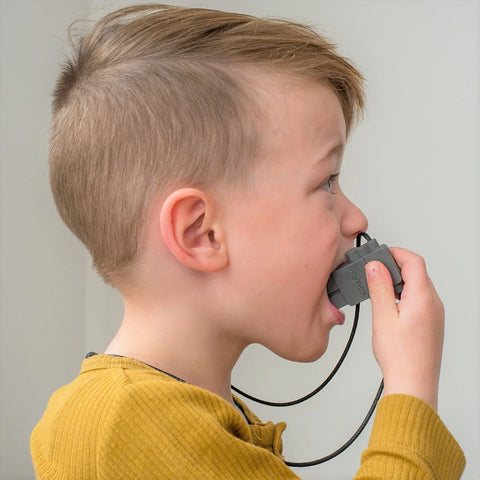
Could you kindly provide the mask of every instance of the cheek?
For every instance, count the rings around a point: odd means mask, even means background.
[[[275,289],[280,295],[282,286],[292,288],[300,286],[310,292],[323,286],[317,282],[326,282],[330,274],[339,249],[340,226],[335,214],[326,205],[318,204],[318,198],[313,203],[305,202],[292,206],[291,202],[286,202],[276,199],[266,210],[267,216],[258,209],[248,208],[241,215],[237,216],[229,246],[230,263],[240,275],[242,282],[252,282],[258,286],[263,283],[262,290]]]
[[[311,268],[316,267],[325,270],[329,273],[336,259],[340,245],[340,227],[338,222],[332,214],[323,215],[319,222],[304,228],[306,229],[302,232],[304,253],[308,261],[307,267]]]
[[[335,263],[339,246],[339,229],[335,222],[331,220],[323,224],[323,228],[317,225],[312,228],[306,228],[292,237],[291,245],[281,264],[277,266],[277,274],[273,280],[278,283],[278,294],[280,298],[288,290],[290,299],[294,300],[295,308],[309,316],[314,316],[319,307],[322,298],[325,292],[327,282]]]

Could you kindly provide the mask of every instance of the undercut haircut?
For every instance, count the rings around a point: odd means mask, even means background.
[[[186,8],[163,5],[139,5],[120,9],[103,17],[83,36],[73,43],[73,53],[60,73],[53,96],[53,117],[50,139],[49,159],[51,188],[59,213],[66,224],[88,249],[96,269],[105,281],[118,286],[128,276],[128,272],[140,257],[145,220],[154,198],[166,189],[187,186],[207,188],[221,182],[239,185],[245,180],[261,139],[258,104],[249,74],[254,78],[255,72],[273,73],[318,82],[332,90],[340,101],[348,132],[364,106],[363,77],[351,63],[337,53],[334,45],[310,27],[285,20],[257,18],[249,15],[196,8]]]

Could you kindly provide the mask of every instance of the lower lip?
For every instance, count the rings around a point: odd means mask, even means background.
[[[335,320],[338,325],[343,325],[345,321],[345,314],[338,309],[329,299],[328,303],[330,310],[334,316]]]

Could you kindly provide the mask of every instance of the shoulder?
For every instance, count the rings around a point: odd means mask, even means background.
[[[211,429],[214,423],[227,430],[236,429],[235,434],[243,436],[240,427],[245,423],[240,413],[231,405],[222,398],[208,391],[186,383],[166,373],[130,358],[101,355],[94,355],[84,361],[80,376],[76,382],[75,390],[88,396],[89,409],[104,411],[100,416],[104,431],[114,431],[119,428],[126,428],[134,421],[140,422],[148,430],[166,428],[171,429],[173,425],[178,425],[195,423],[199,427],[207,424]],[[86,402],[81,402],[85,406]]]
[[[139,380],[126,384],[116,393],[116,397],[110,409],[110,420],[116,418],[123,419],[127,417],[143,418],[149,425],[154,425],[159,427],[176,423],[181,424],[188,422],[193,422],[199,426],[208,424],[210,429],[213,422],[224,428],[229,428],[236,424],[245,424],[240,413],[231,405],[222,398],[204,389],[160,376]]]
[[[103,471],[125,472],[121,478],[225,478],[246,479],[265,478],[276,470],[284,471],[286,478],[295,478],[281,460],[266,449],[256,446],[252,440],[251,430],[238,411],[223,399],[209,392],[193,386],[177,382],[146,380],[124,386],[111,407],[101,435],[98,452],[99,468]]]
[[[48,408],[48,412],[33,435],[33,450],[37,468],[55,467],[63,471],[70,471],[72,465],[89,472],[88,478],[99,477],[107,479],[213,479],[257,480],[268,478],[297,478],[278,456],[268,448],[267,439],[273,445],[282,443],[274,436],[283,429],[266,428],[272,438],[265,439],[256,432],[262,425],[248,425],[239,411],[222,398],[210,392],[177,380],[146,366],[127,359],[112,359],[101,355],[85,360],[80,376],[73,382],[61,390]],[[53,445],[52,458],[44,453]]]
[[[99,469],[104,472],[122,472],[122,478],[202,478],[263,479],[272,474],[277,478],[296,478],[280,458],[267,449],[257,445],[254,435],[255,429],[248,425],[239,411],[222,398],[206,390],[159,375],[140,379],[125,384],[116,392],[115,400],[110,407],[101,432],[98,447]]]

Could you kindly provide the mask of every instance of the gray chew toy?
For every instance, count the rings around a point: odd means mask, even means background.
[[[327,292],[331,302],[338,308],[348,305],[355,305],[368,298],[369,294],[366,277],[365,266],[368,262],[374,260],[382,262],[387,268],[392,278],[395,294],[398,295],[402,292],[404,284],[401,275],[401,271],[395,260],[386,245],[379,245],[376,239],[371,239],[366,243],[350,250],[345,254],[347,258],[347,262],[339,266],[331,275],[327,284]]]

